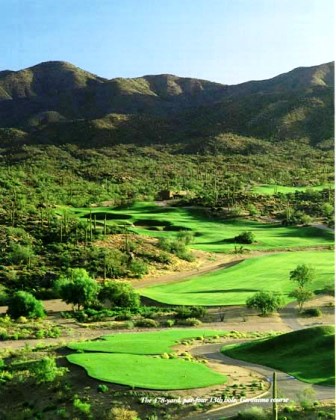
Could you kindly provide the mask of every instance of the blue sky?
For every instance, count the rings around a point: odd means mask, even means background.
[[[334,11],[333,0],[0,0],[1,25],[0,30],[0,70],[8,69],[17,70],[28,67],[43,61],[57,60],[68,61],[84,69],[107,78],[120,77],[134,77],[149,74],[171,73],[181,76],[195,77],[229,84],[265,79],[301,66],[317,65],[334,59]]]

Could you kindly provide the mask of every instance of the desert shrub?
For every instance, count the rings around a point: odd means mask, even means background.
[[[140,278],[144,275],[148,273],[148,266],[143,260],[139,259],[133,259],[129,265],[129,269],[131,277]]]
[[[173,327],[175,325],[175,321],[171,319],[167,319],[169,320],[164,321],[163,325],[167,327]]]
[[[13,318],[16,319],[22,316],[29,318],[41,318],[45,316],[45,314],[42,302],[38,300],[31,294],[23,291],[20,291],[15,293],[11,299],[9,300],[7,313]]]
[[[148,319],[144,318],[136,321],[134,325],[137,327],[143,327],[154,328],[159,326],[159,323],[156,321],[152,319]]]
[[[58,377],[64,375],[67,370],[66,368],[58,368],[56,364],[55,358],[51,357],[45,357],[38,361],[33,363],[30,371],[34,376],[37,382],[37,383],[52,382]]]
[[[192,306],[188,307],[186,306],[183,306],[175,308],[175,318],[177,319],[198,318],[202,318],[206,315],[207,311],[205,307],[199,306]]]
[[[268,418],[267,414],[263,408],[255,406],[253,406],[243,411],[238,413],[238,417],[239,419],[250,420],[261,420],[266,419]]]
[[[256,242],[255,235],[250,231],[245,231],[234,237],[234,241],[241,244],[251,244],[255,242]]]
[[[180,325],[191,326],[198,326],[202,324],[202,323],[199,319],[195,318],[186,318],[188,319],[180,320],[179,323]]]
[[[139,294],[135,291],[130,283],[125,281],[119,281],[108,281],[103,284],[99,294],[99,299],[102,301],[106,300],[110,301],[112,306],[121,307],[140,307],[140,299]]]
[[[105,393],[109,391],[109,387],[107,385],[103,384],[99,384],[97,388],[98,392]]]
[[[84,414],[89,415],[91,411],[91,404],[80,400],[78,397],[76,397],[73,402],[73,406],[79,411]]]
[[[115,407],[110,410],[106,418],[106,420],[137,420],[138,418],[138,414],[136,411],[120,407]]]
[[[307,316],[314,317],[318,317],[322,315],[322,311],[320,309],[316,308],[307,308],[309,309],[305,309],[302,313],[302,315]]]

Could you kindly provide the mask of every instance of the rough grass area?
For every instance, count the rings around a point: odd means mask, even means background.
[[[262,195],[273,195],[277,193],[287,194],[291,193],[295,193],[295,191],[300,191],[300,192],[308,190],[320,191],[324,189],[328,189],[330,188],[334,189],[334,185],[330,184],[326,184],[313,186],[307,186],[297,187],[285,186],[273,184],[262,184],[264,185],[259,185],[253,188],[252,192]]]
[[[334,365],[335,355],[334,349],[335,343],[335,331],[333,326],[326,326],[322,327],[315,327],[284,334],[274,337],[260,340],[253,342],[223,347],[222,352],[230,357],[264,365],[283,371],[305,382],[322,385],[334,385],[335,381],[335,363]]]
[[[91,208],[92,216],[96,215],[98,227],[103,223],[102,219],[106,213],[108,225],[116,224],[120,226],[125,226],[137,233],[158,237],[175,237],[179,231],[184,230],[192,231],[195,235],[195,239],[191,246],[193,248],[211,252],[232,252],[235,246],[233,238],[243,231],[252,231],[256,239],[256,243],[244,246],[246,249],[257,250],[276,249],[296,247],[305,247],[329,245],[333,244],[333,234],[328,231],[312,227],[283,227],[277,224],[268,224],[245,220],[231,221],[212,221],[203,213],[193,209],[166,207],[161,207],[151,203],[137,203],[128,208],[113,209],[104,207]],[[88,216],[89,209],[85,208],[67,209],[85,220]]]
[[[140,388],[162,390],[170,390],[198,388],[222,384],[227,381],[227,377],[213,371],[201,363],[182,360],[183,359],[163,359],[159,357],[135,355],[131,354],[86,353],[82,354],[73,354],[67,357],[70,362],[82,366],[87,372],[89,376],[104,381]]]
[[[184,339],[220,336],[225,336],[228,332],[221,331],[198,329],[175,329],[173,330],[167,330],[150,332],[132,333],[122,333],[103,336],[101,341],[87,341],[69,344],[68,347],[75,350],[115,353],[121,353],[145,355],[153,355],[172,352],[172,347]]]
[[[299,264],[310,264],[316,269],[316,278],[310,286],[311,291],[323,289],[326,285],[333,284],[334,266],[334,255],[332,251],[307,251],[305,252],[294,252],[277,254],[247,259],[237,265],[203,275],[193,277],[189,280],[177,283],[166,284],[139,289],[141,295],[163,303],[175,305],[192,305],[215,306],[236,305],[245,304],[246,299],[258,291],[265,290],[283,293],[287,302],[294,299],[287,296],[297,285],[289,279],[289,272]]]

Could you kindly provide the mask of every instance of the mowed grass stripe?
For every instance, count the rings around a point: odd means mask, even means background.
[[[335,381],[335,330],[333,326],[324,326],[322,327],[315,327],[292,332],[269,338],[248,343],[226,346],[222,348],[222,352],[230,357],[264,365],[283,371],[305,382],[322,385],[334,385]]]
[[[121,333],[103,336],[101,341],[86,341],[74,343],[70,343],[68,347],[75,350],[116,353],[122,353],[144,355],[153,355],[171,352],[174,345],[178,344],[181,340],[195,338],[221,336],[225,336],[228,332],[222,331],[199,329],[175,329],[171,330],[166,330],[150,332],[128,333]]]
[[[96,214],[101,219],[97,222],[102,224],[102,213],[113,219],[107,220],[107,224],[114,224],[125,225],[135,232],[155,237],[175,237],[179,230],[189,230],[195,233],[195,239],[191,247],[197,249],[215,252],[228,252],[234,249],[233,238],[243,231],[252,231],[255,235],[257,243],[250,245],[246,245],[245,248],[259,250],[298,247],[307,247],[329,245],[333,243],[333,234],[328,231],[312,227],[284,227],[278,224],[269,224],[246,220],[228,221],[223,222],[211,220],[199,211],[194,209],[162,207],[158,206],[153,203],[137,203],[129,208],[123,209],[114,209],[103,207],[91,209],[84,208],[68,209],[80,218],[87,218],[91,210],[92,218]]]
[[[160,390],[170,390],[200,388],[209,386],[222,384],[227,381],[227,377],[213,371],[203,364],[179,359],[164,359],[146,356],[127,354],[86,353],[82,354],[74,354],[67,356],[68,361],[84,368],[87,372],[89,376],[99,380],[140,388]]]
[[[292,290],[296,288],[296,284],[289,279],[289,272],[299,264],[305,264],[312,265],[316,271],[316,278],[309,287],[312,291],[323,289],[326,285],[333,284],[334,268],[334,255],[332,251],[307,251],[305,252],[291,252],[264,256],[247,259],[234,266],[192,278],[183,282],[153,286],[138,290],[141,295],[152,299],[156,301],[173,305],[200,305],[209,306],[238,305],[245,304],[246,299],[258,291],[263,290],[278,292],[284,294],[287,302],[294,300],[287,296]]]

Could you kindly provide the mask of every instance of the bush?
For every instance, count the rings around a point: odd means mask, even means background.
[[[145,262],[140,259],[136,259],[132,260],[129,266],[131,277],[140,278],[144,275],[148,273],[148,266]]]
[[[75,268],[77,269],[70,269],[68,276],[64,277],[65,276],[60,277],[56,282],[54,287],[56,292],[62,300],[69,304],[77,305],[78,310],[82,307],[87,307],[94,303],[97,298],[98,293],[100,288],[97,282],[91,278],[85,269]]]
[[[99,294],[99,298],[101,301],[108,300],[111,302],[111,306],[122,307],[136,308],[140,306],[140,299],[139,294],[135,291],[130,283],[126,281],[106,281],[103,285]]]
[[[16,319],[20,317],[35,318],[41,318],[45,316],[45,314],[42,302],[38,300],[31,294],[23,291],[20,291],[15,293],[11,299],[9,300],[7,313],[13,318]]]
[[[234,237],[234,241],[240,244],[251,244],[255,242],[256,242],[255,235],[250,231],[245,231]]]
[[[106,420],[137,420],[138,418],[138,413],[135,411],[120,407],[116,407],[111,409],[106,418]]]
[[[278,295],[274,293],[270,292],[260,291],[262,292],[258,292],[246,300],[246,304],[248,308],[253,308],[258,309],[261,313],[261,315],[266,315],[275,311],[281,307],[283,303],[283,299],[281,295]]]
[[[207,311],[205,307],[199,306],[189,306],[191,307],[181,306],[183,307],[179,307],[175,308],[175,318],[177,319],[198,318],[202,318],[206,315]]]
[[[109,391],[109,387],[107,385],[103,384],[99,384],[97,388],[98,392],[105,393]]]
[[[247,409],[243,411],[238,413],[238,417],[239,419],[250,420],[261,420],[266,419],[268,418],[267,414],[263,408],[255,406],[252,407]]]
[[[202,323],[199,319],[195,318],[186,318],[188,319],[180,320],[179,323],[180,325],[191,326],[198,326],[202,324]]]
[[[310,309],[305,309],[302,313],[302,315],[312,317],[318,317],[322,315],[322,313],[320,309],[316,308],[308,308]]]
[[[79,399],[80,398],[75,398],[73,402],[73,404],[74,408],[75,408],[82,413],[89,415],[91,410],[91,404],[89,403],[84,402]]]
[[[56,364],[55,358],[49,357],[45,357],[38,361],[33,364],[30,370],[34,375],[36,379],[37,383],[52,382],[59,376],[63,376],[67,369],[65,368],[58,368]]]
[[[152,319],[148,319],[144,318],[136,321],[134,325],[137,327],[155,328],[159,326],[159,323],[156,321]]]
[[[169,320],[164,321],[163,325],[167,327],[173,327],[175,325],[175,321],[171,319],[167,319]]]

